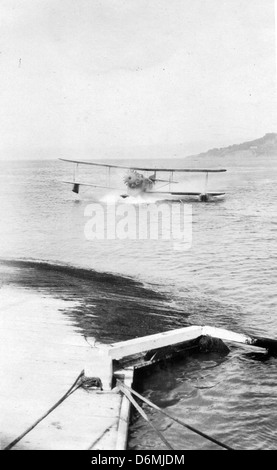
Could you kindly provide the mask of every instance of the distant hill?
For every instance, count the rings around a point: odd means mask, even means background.
[[[245,153],[255,155],[268,155],[277,154],[277,133],[268,133],[262,137],[258,139],[243,143],[239,144],[231,145],[227,147],[221,148],[215,148],[203,153],[197,155],[203,157],[206,156],[225,156],[239,153],[240,154]]]

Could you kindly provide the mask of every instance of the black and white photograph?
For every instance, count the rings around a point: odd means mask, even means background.
[[[276,36],[277,0],[0,0],[0,450],[89,451],[83,455],[89,465],[107,465],[118,468],[130,465],[185,465],[185,451],[246,450],[277,450],[277,130],[277,41]]]

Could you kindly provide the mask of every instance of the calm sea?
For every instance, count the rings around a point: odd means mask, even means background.
[[[88,205],[98,200],[112,205],[115,200],[114,194],[101,193],[87,187],[78,196],[71,192],[71,187],[59,181],[72,178],[72,166],[58,161],[0,162],[0,228],[0,267],[1,283],[15,289],[26,289],[63,300],[63,312],[71,317],[79,329],[103,342],[117,341],[193,324],[200,324],[224,327],[234,331],[277,338],[276,294],[277,222],[277,158],[272,156],[248,156],[244,154],[226,158],[195,159],[161,161],[163,166],[200,166],[227,167],[227,173],[210,177],[209,186],[210,190],[226,190],[226,198],[215,202],[205,203],[189,200],[185,203],[192,210],[191,244],[164,239],[86,239],[85,230],[89,217],[85,215]],[[192,425],[235,448],[254,449],[276,449],[277,428],[276,387],[277,360],[233,344],[229,356],[221,357],[217,355],[193,356],[145,376],[139,386],[143,394],[171,413],[179,416]],[[182,428],[155,412],[150,412],[150,417],[176,449],[211,449],[216,447]],[[129,444],[130,449],[164,449],[163,445],[142,420],[137,417],[131,426]],[[182,176],[183,185],[191,191],[204,186],[200,176]],[[98,168],[93,177],[90,169],[82,177],[103,184],[107,176]],[[122,174],[112,175],[115,184],[123,178]],[[146,210],[147,205],[141,204],[141,211]]]

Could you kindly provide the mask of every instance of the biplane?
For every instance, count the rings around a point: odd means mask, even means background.
[[[103,189],[119,191],[119,196],[124,199],[131,197],[137,198],[145,195],[149,196],[153,194],[160,199],[169,200],[182,200],[188,197],[196,197],[201,201],[206,202],[212,199],[224,196],[225,192],[214,192],[208,191],[208,178],[210,173],[218,173],[225,172],[227,169],[179,168],[163,168],[131,166],[127,166],[87,161],[83,161],[60,158],[60,160],[74,164],[73,179],[68,181],[63,181],[63,183],[71,184],[73,192],[78,194],[81,186],[88,186],[97,189]],[[191,191],[171,190],[180,181],[175,181],[177,173],[205,173],[205,184],[201,191]],[[80,181],[79,176],[79,165],[88,165],[96,167],[101,167],[106,169],[106,183],[101,185],[96,183],[90,182]],[[122,192],[122,188],[111,185],[111,169],[127,170],[123,179],[127,191]],[[164,178],[159,176],[164,173],[168,175]]]

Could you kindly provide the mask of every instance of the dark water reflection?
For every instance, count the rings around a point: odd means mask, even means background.
[[[70,316],[76,326],[84,335],[93,337],[102,342],[112,342],[142,336],[188,325],[188,315],[181,310],[172,306],[171,300],[166,295],[154,290],[131,278],[102,273],[90,270],[46,263],[40,263],[28,261],[5,260],[0,265],[0,272],[2,284],[34,290],[42,295],[47,295],[70,302],[74,301],[77,306],[64,309],[63,313]]]

